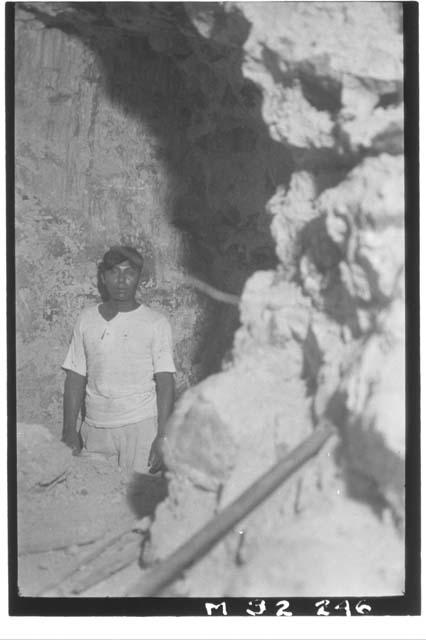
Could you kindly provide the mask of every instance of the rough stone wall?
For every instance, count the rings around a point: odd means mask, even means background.
[[[143,300],[165,312],[171,318],[175,337],[180,386],[186,387],[198,378],[192,357],[200,337],[200,327],[206,306],[197,294],[176,284],[174,277],[177,271],[182,271],[185,240],[168,221],[167,212],[171,210],[173,184],[162,157],[162,149],[149,127],[112,105],[101,85],[99,66],[92,51],[78,40],[56,29],[34,28],[34,23],[18,20],[16,38],[16,224],[18,359],[18,406],[20,419],[44,421],[57,425],[60,421],[62,374],[59,368],[65,354],[73,322],[82,307],[100,300],[96,284],[96,265],[106,248],[121,241],[133,244],[141,249],[145,257]],[[171,82],[170,74],[165,70],[163,82]]]
[[[171,498],[160,506],[152,530],[152,556],[163,557],[231,500],[325,419],[335,424],[338,433],[331,444],[192,569],[176,588],[190,595],[252,595],[255,591],[270,595],[369,594],[402,593],[404,582],[403,508],[404,500],[404,192],[401,11],[399,4],[313,3],[227,3],[219,18],[219,9],[190,3],[187,10],[203,36],[219,41],[229,36],[236,14],[247,19],[249,34],[243,45],[242,70],[263,91],[262,114],[272,137],[290,152],[295,167],[289,185],[279,185],[268,206],[280,264],[275,271],[259,271],[246,282],[241,303],[241,326],[234,339],[233,361],[226,370],[185,394],[170,425]],[[177,534],[170,539],[172,525]]]

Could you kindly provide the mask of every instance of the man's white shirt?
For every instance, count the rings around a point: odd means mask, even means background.
[[[175,372],[170,324],[165,316],[143,305],[132,311],[118,313],[113,319],[106,321],[100,313],[98,305],[83,310],[75,325],[69,350],[62,367],[87,377],[86,396],[85,406],[86,410],[85,420],[87,424],[98,427],[111,428],[134,423],[157,414],[154,374],[160,372]]]

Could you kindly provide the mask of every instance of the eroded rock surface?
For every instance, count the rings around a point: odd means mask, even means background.
[[[404,208],[402,138],[402,41],[399,5],[370,4],[365,14],[355,3],[276,3],[261,7],[256,3],[227,3],[220,23],[214,11],[190,5],[190,15],[204,37],[219,41],[238,13],[249,23],[249,34],[243,45],[242,71],[262,89],[262,114],[272,138],[291,152],[296,168],[288,185],[279,185],[268,206],[280,264],[276,271],[258,272],[246,282],[240,308],[242,326],[234,338],[233,360],[227,370],[187,393],[170,424],[171,450],[169,457],[172,487],[184,480],[209,498],[210,509],[198,513],[200,525],[243,490],[324,420],[331,420],[338,434],[321,454],[244,521],[188,573],[179,588],[190,595],[203,594],[202,576],[210,576],[208,586],[215,595],[250,595],[258,589],[265,594],[312,595],[319,592],[357,594],[402,593],[404,581],[403,507],[404,499]],[[165,502],[158,510],[152,533],[153,556],[161,557],[173,547],[161,536],[172,514],[191,512],[186,497]],[[215,442],[210,434],[216,430],[220,437]],[[209,478],[200,484],[199,478],[204,472]],[[193,451],[187,441],[197,443]]]

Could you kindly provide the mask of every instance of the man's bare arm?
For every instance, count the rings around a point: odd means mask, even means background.
[[[175,386],[174,375],[169,372],[159,372],[154,375],[156,386],[158,420],[158,431],[157,435],[161,437],[165,435],[165,425],[173,410],[175,395]]]
[[[78,415],[82,406],[86,385],[86,377],[79,374],[73,371],[67,370],[64,387],[63,404],[63,424],[62,441],[78,453],[81,449],[79,436],[76,429]]]
[[[174,375],[169,372],[157,372],[154,376],[156,386],[157,404],[158,424],[157,435],[152,445],[148,463],[151,473],[155,473],[163,467],[161,444],[165,434],[165,428],[167,421],[173,410],[175,398],[175,386]]]

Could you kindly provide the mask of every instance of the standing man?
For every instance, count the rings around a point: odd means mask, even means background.
[[[175,388],[174,381],[175,366],[173,361],[171,331],[168,320],[161,314],[136,301],[135,296],[143,264],[143,258],[134,248],[126,246],[113,246],[104,256],[99,268],[99,283],[104,291],[104,303],[83,309],[75,325],[70,346],[63,367],[65,371],[63,441],[77,453],[82,449],[76,426],[78,415],[84,403],[85,414],[80,433],[84,448],[89,452],[117,456],[120,467],[130,471],[155,473],[163,468],[162,446],[164,441],[165,424],[173,409]]]

